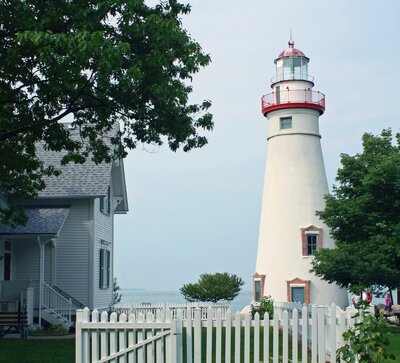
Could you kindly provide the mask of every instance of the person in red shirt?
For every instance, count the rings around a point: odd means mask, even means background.
[[[389,291],[386,293],[385,300],[385,311],[387,312],[391,312],[392,310],[392,305],[393,305],[390,292]]]

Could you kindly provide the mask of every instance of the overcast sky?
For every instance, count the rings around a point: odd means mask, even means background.
[[[315,79],[315,89],[326,94],[326,112],[320,119],[321,140],[329,186],[333,185],[341,153],[354,154],[361,151],[361,137],[364,132],[379,133],[385,127],[400,131],[400,0],[340,0],[333,1],[309,0],[228,0],[192,0],[192,13],[183,19],[184,26],[192,36],[212,58],[212,63],[194,78],[193,101],[211,99],[215,125],[214,131],[208,134],[209,144],[204,148],[187,153],[169,151],[167,145],[158,149],[146,148],[131,152],[125,161],[125,166],[130,212],[115,218],[115,274],[122,288],[142,288],[150,290],[176,290],[186,282],[196,282],[201,273],[226,272],[237,274],[246,281],[245,289],[251,289],[251,277],[255,270],[263,181],[267,148],[267,119],[261,114],[260,99],[262,95],[270,92],[270,80],[275,74],[274,60],[281,51],[286,49],[291,27],[296,47],[310,57],[309,72]]]

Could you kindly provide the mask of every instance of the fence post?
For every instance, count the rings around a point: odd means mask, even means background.
[[[273,361],[274,363],[278,363],[279,361],[279,317],[277,313],[274,313],[273,326]]]
[[[226,316],[226,328],[225,351],[225,363],[230,363],[231,361],[231,338],[232,326],[231,315],[232,317],[230,310],[229,310]]]
[[[177,341],[177,363],[181,363],[183,359],[183,346],[182,342],[183,338],[182,336],[183,326],[183,311],[184,310],[181,309],[177,310],[177,321],[176,319],[177,329],[176,333],[177,335],[176,337]]]
[[[339,348],[343,346],[344,344],[343,333],[345,332],[346,328],[346,311],[340,311],[339,320],[339,334],[337,348]],[[343,358],[339,361],[344,362]]]
[[[270,346],[269,342],[270,322],[270,318],[268,312],[265,312],[263,322],[264,333],[263,350],[263,362],[269,362],[269,355]]]
[[[260,360],[260,317],[258,311],[254,316],[254,362],[259,362]]]
[[[89,331],[86,329],[81,329],[81,338],[82,344],[81,342],[82,350],[82,359],[85,363],[90,361],[90,342]],[[82,321],[82,323],[86,323],[90,322],[90,312],[89,308],[85,307],[83,310]]]
[[[216,357],[215,362],[217,363],[221,363],[222,359],[222,345],[221,347],[222,341],[222,311],[219,307],[217,310],[216,317]]]
[[[95,361],[99,359],[99,348],[98,350],[99,342],[99,336],[97,331],[92,329],[91,334],[91,346],[92,356],[92,360]],[[99,312],[97,309],[93,310],[91,315],[92,317],[92,322],[97,323],[99,322]]]
[[[26,305],[27,317],[27,321],[29,326],[33,325],[33,321],[34,305],[34,287],[28,287],[26,293]]]
[[[179,333],[179,320],[172,320],[172,318],[170,322],[171,324],[171,329],[170,350],[170,362],[173,363],[181,363],[181,356],[180,352],[181,348],[179,342],[179,337],[178,339]]]
[[[292,313],[292,361],[293,363],[297,363],[298,361],[298,311],[295,307]]]
[[[127,348],[126,333],[127,332],[123,330],[119,330],[118,336],[119,348],[121,350]],[[127,320],[127,318],[125,313],[121,313],[118,318],[118,321],[122,323],[125,323]],[[126,353],[125,355],[119,358],[119,361],[117,357],[117,362],[122,363],[126,363]]]
[[[186,321],[186,360],[188,363],[192,363],[193,361],[192,336],[193,338],[192,325],[193,318],[192,315],[192,311],[191,307],[187,306]]]
[[[146,351],[146,363],[154,363],[155,361],[155,352],[154,346],[155,348],[155,342],[151,342],[153,343],[147,344]],[[146,313],[146,322],[151,322],[152,324],[155,320],[154,314],[151,311]],[[153,328],[152,330],[146,330],[147,333],[146,336],[147,339],[152,337],[154,333],[154,332]]]
[[[117,352],[118,341],[117,330],[118,329],[113,330],[115,329],[109,331],[109,351],[110,355],[111,355]],[[114,312],[112,312],[110,316],[110,323],[116,323],[118,319],[117,316],[118,315]],[[112,363],[116,363],[116,361],[114,360],[109,361]]]
[[[78,309],[76,312],[75,336],[75,363],[82,363],[82,338],[81,334],[82,332],[82,328],[83,310],[82,309]]]
[[[213,317],[213,310],[210,306],[207,310],[207,325],[206,344],[206,361],[207,363],[211,363],[212,359],[212,345]]]
[[[244,342],[245,346],[244,347],[244,362],[246,363],[250,363],[250,336],[251,316],[252,315],[249,314],[245,315],[245,325]]]
[[[106,328],[108,321],[108,313],[105,311],[103,311],[100,316],[100,320],[102,327],[102,329],[100,329],[100,358],[105,358],[108,356],[109,350],[109,343],[108,334]]]
[[[194,363],[201,363],[201,335],[202,331],[201,312],[201,308],[196,307],[195,310],[194,317],[195,315],[194,324]]]
[[[235,362],[240,362],[240,352],[241,334],[241,321],[240,314],[238,311],[235,315],[235,358]]]
[[[317,363],[318,353],[318,349],[317,338],[318,340],[317,319],[318,315],[317,312],[317,308],[314,304],[311,309],[311,362],[313,363]]]
[[[302,338],[301,336],[302,342],[302,363],[307,363],[308,361],[307,351],[309,335],[308,337],[308,310],[306,306],[305,305],[302,309],[302,319],[301,317],[302,325],[302,334],[301,332]]]
[[[330,337],[330,348],[329,346],[330,352],[330,357],[331,357],[330,361],[332,362],[336,362],[336,352],[337,338],[336,334],[337,326],[337,308],[335,304],[332,304],[330,308],[331,312],[330,333],[329,331]]]
[[[287,310],[283,310],[282,323],[282,356],[283,362],[288,362],[288,356],[289,336],[289,331],[288,327],[289,323],[289,314]]]
[[[326,351],[325,346],[326,342],[325,337],[325,324],[326,326],[325,317],[325,310],[326,310],[325,306],[318,306],[318,314],[317,312],[318,320],[318,339],[317,337],[318,345],[318,362],[321,363],[325,363],[326,361]]]

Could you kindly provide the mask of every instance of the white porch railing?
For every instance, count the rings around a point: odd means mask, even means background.
[[[221,309],[214,313],[209,309],[206,320],[201,319],[201,309],[197,308],[193,319],[190,307],[185,320],[183,310],[178,310],[175,321],[172,317],[171,311],[158,311],[156,317],[153,313],[126,316],[123,312],[119,317],[115,312],[109,317],[104,311],[99,322],[99,312],[94,309],[91,320],[89,309],[77,310],[76,337],[76,363],[103,362],[154,362],[154,354],[160,354],[156,362],[181,363],[185,352],[187,362],[200,363],[204,361],[210,362],[250,363],[251,351],[255,362],[312,362],[336,362],[336,349],[343,345],[342,333],[355,322],[350,311],[342,311],[333,306],[319,306],[303,307],[301,311],[294,308],[289,316],[289,311],[283,310],[281,319],[277,311],[272,319],[266,314],[262,321],[257,313],[254,320],[248,315],[227,313],[223,320]],[[169,340],[162,340],[165,335],[169,335]],[[155,344],[155,340],[160,341],[159,345]],[[161,325],[164,322],[172,325]]]
[[[71,323],[72,303],[71,299],[67,299],[59,293],[46,283],[43,283],[43,293],[42,306],[46,308],[55,314],[55,315],[69,323]]]

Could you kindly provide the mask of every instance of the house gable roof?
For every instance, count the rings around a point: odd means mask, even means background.
[[[122,160],[116,160],[111,163],[103,163],[97,164],[89,158],[82,164],[76,164],[72,162],[65,165],[61,165],[61,160],[66,154],[65,150],[59,152],[46,150],[42,144],[37,144],[37,156],[47,165],[52,165],[62,172],[59,176],[44,177],[46,188],[38,193],[38,198],[43,199],[55,199],[62,198],[66,199],[73,198],[92,198],[101,197],[107,195],[108,186],[112,183],[114,188],[118,189],[118,196],[123,197],[123,202],[120,206],[125,213],[127,210],[127,197]],[[105,138],[105,142],[111,147],[113,146],[107,141],[110,137],[116,135],[120,128],[116,123]],[[69,129],[70,134],[72,139],[80,137],[78,130]]]
[[[84,164],[76,164],[72,162],[65,165],[61,165],[61,159],[67,153],[64,151],[58,152],[45,150],[41,144],[37,146],[37,156],[47,165],[53,165],[62,172],[59,176],[44,177],[46,188],[38,193],[38,198],[72,198],[95,197],[103,196],[107,194],[107,188],[110,183],[112,163],[105,163],[97,164],[88,158]]]

